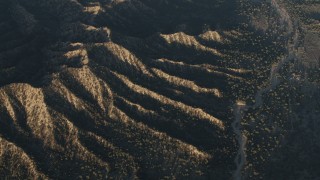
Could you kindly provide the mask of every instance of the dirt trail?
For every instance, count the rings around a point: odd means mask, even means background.
[[[234,161],[237,167],[234,173],[234,179],[237,180],[241,180],[241,171],[246,161],[246,145],[247,137],[241,133],[241,120],[243,115],[243,111],[245,111],[247,107],[247,105],[243,102],[238,102],[235,104],[234,111],[235,120],[232,124],[232,127],[237,137],[237,140],[239,145],[239,149],[236,157]]]
[[[288,52],[287,56],[282,59],[271,67],[269,79],[270,82],[268,86],[258,91],[255,96],[255,103],[252,105],[246,105],[246,103],[242,101],[237,101],[234,106],[234,113],[235,119],[232,125],[233,130],[237,137],[237,140],[239,145],[239,149],[234,161],[236,165],[236,170],[234,171],[233,178],[236,180],[242,180],[242,171],[244,166],[246,162],[246,148],[247,138],[241,131],[241,121],[244,114],[248,109],[252,108],[254,109],[259,107],[263,104],[263,100],[262,95],[271,90],[276,88],[280,81],[277,77],[278,77],[279,71],[283,65],[291,59],[295,57],[295,48],[298,43],[299,33],[296,26],[292,21],[288,13],[285,8],[281,7],[277,0],[271,0],[271,5],[276,11],[280,17],[280,21],[286,26],[288,32],[287,33],[291,35],[292,40],[288,42],[287,46]]]

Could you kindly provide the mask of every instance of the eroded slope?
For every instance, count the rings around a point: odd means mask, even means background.
[[[17,0],[1,2],[0,25],[1,38],[0,49],[0,158],[0,173],[4,177],[32,178],[39,179],[88,178],[135,179],[140,178],[181,179],[230,178],[235,167],[233,162],[238,146],[231,124],[234,118],[232,110],[235,100],[244,99],[252,103],[256,91],[265,83],[268,78],[272,63],[278,61],[285,48],[285,35],[275,39],[275,34],[287,29],[268,27],[266,35],[251,28],[256,25],[237,15],[237,1],[186,1],[182,0],[168,1],[133,0],[129,1],[79,0]],[[242,24],[243,22],[253,24],[250,28]],[[21,164],[18,171],[16,165]]]

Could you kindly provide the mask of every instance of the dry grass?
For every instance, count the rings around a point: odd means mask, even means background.
[[[192,90],[198,93],[208,93],[213,94],[217,97],[222,97],[222,93],[217,89],[213,89],[205,88],[198,86],[195,82],[181,78],[174,76],[168,74],[163,71],[160,70],[155,68],[152,68],[152,70],[159,78],[163,79],[168,82],[172,84],[177,86],[181,86]]]
[[[221,129],[224,129],[224,125],[222,121],[216,118],[205,112],[201,109],[192,107],[184,104],[183,103],[172,100],[164,96],[154,92],[141,86],[135,84],[130,81],[129,79],[122,75],[115,73],[113,74],[116,76],[132,90],[137,93],[140,94],[149,96],[154,99],[164,104],[165,105],[169,105],[175,108],[179,109],[189,115],[200,119],[205,120],[213,124],[214,124]]]
[[[161,34],[161,37],[169,44],[175,44],[193,48],[199,51],[208,52],[213,54],[214,55],[219,56],[223,56],[218,50],[208,47],[205,46],[198,42],[198,40],[194,37],[186,34],[182,32],[178,32],[178,33],[166,35],[165,34]]]

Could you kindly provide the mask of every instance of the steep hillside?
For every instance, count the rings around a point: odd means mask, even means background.
[[[291,20],[290,14],[279,1],[255,2],[240,0],[199,0],[195,1],[187,0],[89,0],[2,0],[0,6],[0,178],[37,179],[223,179],[247,177],[266,178],[261,172],[264,166],[263,160],[257,159],[254,141],[258,138],[264,139],[268,134],[247,135],[248,140],[246,148],[240,143],[243,131],[256,132],[252,126],[246,126],[249,115],[258,124],[262,116],[269,116],[261,112],[260,106],[253,110],[248,107],[242,118],[235,118],[235,103],[244,101],[248,104],[257,104],[257,93],[269,87],[272,71],[281,72],[273,65],[285,64],[296,38],[300,37],[299,26]],[[281,114],[276,117],[286,124],[287,114],[285,107],[273,110]],[[243,165],[234,162],[242,148],[246,151]],[[277,138],[287,133],[281,130],[276,136],[271,148],[278,147]],[[236,129],[233,125],[236,119],[240,121]],[[259,156],[266,158],[264,152],[259,152]],[[250,112],[257,112],[257,116],[251,116]],[[267,92],[259,97],[265,99]],[[265,13],[269,19],[262,18]],[[260,12],[261,17],[254,16]]]

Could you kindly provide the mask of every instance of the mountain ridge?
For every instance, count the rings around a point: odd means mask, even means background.
[[[274,64],[280,61],[287,52],[287,43],[291,39],[285,32],[293,32],[288,23],[283,23],[287,16],[275,2],[253,2],[244,0],[224,1],[220,0],[214,1],[205,0],[193,1],[178,0],[168,1],[137,0],[125,1],[92,0],[88,1],[76,0],[17,0],[1,2],[0,11],[0,65],[0,177],[26,179],[64,179],[68,178],[81,179],[185,179],[230,179],[236,167],[234,162],[239,146],[232,125],[234,118],[233,106],[236,101],[243,100],[250,104],[255,102],[256,92],[267,85]],[[289,124],[286,98],[270,92],[261,95],[264,101],[263,105],[257,109],[258,113],[251,109],[242,116],[241,125],[248,138],[246,151],[248,157],[243,169],[238,173],[241,177],[266,178],[263,170],[269,164],[258,158],[265,159],[282,147],[277,143],[281,137],[286,136]],[[291,62],[286,62],[278,69],[280,78],[284,79],[276,89],[282,95],[285,88],[289,93],[296,92],[289,89],[287,78],[287,68]],[[262,122],[267,113],[282,129],[278,131]],[[268,137],[275,139],[265,142],[273,144],[262,150],[256,147],[265,143],[256,139]],[[267,13],[268,20],[251,18],[261,10],[260,14]],[[277,112],[268,114],[270,108],[282,106]],[[269,103],[279,99],[279,103],[275,105]],[[255,127],[256,123],[262,123],[261,127]],[[255,136],[256,131],[263,132]]]

